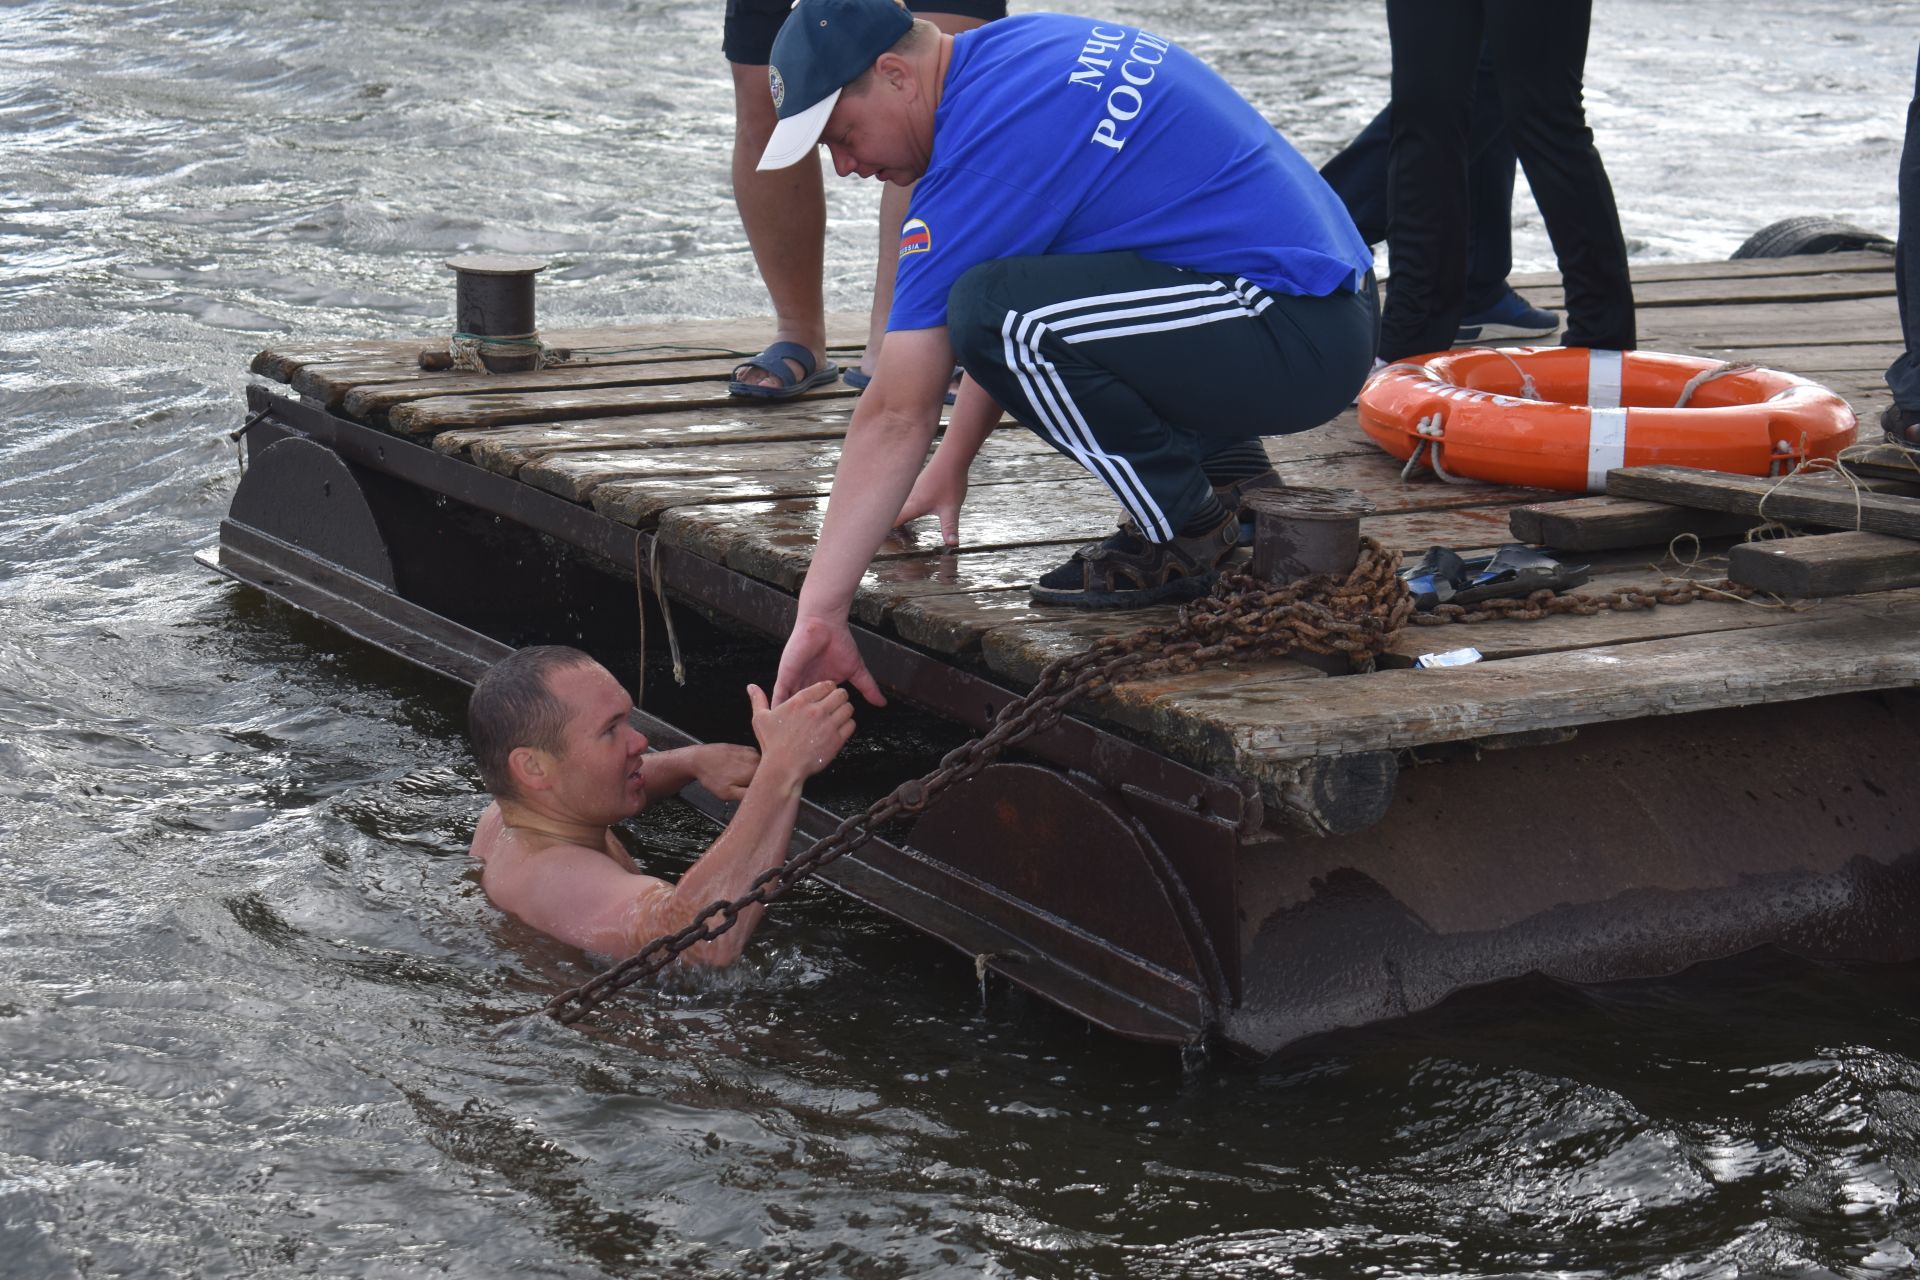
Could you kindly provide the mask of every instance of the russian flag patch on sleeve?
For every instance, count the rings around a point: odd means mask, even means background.
[[[931,247],[930,229],[925,222],[917,218],[911,218],[903,223],[898,256],[904,257],[910,254],[929,252]]]

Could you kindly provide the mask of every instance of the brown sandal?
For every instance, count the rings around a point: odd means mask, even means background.
[[[1281,489],[1285,487],[1276,470],[1270,468],[1260,474],[1237,481],[1213,486],[1214,495],[1225,508],[1236,513],[1240,527],[1239,546],[1251,546],[1254,538],[1254,514],[1243,505],[1247,495],[1256,491]]]
[[[1216,528],[1191,537],[1178,537],[1167,543],[1149,543],[1130,521],[1107,539],[1080,547],[1069,561],[1043,575],[1030,589],[1034,602],[1085,608],[1131,608],[1193,598],[1205,594],[1216,578],[1218,567],[1239,544],[1239,519],[1230,507]]]

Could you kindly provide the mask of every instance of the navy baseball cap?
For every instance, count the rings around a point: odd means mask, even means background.
[[[844,86],[857,78],[912,27],[913,15],[897,0],[798,0],[777,34],[770,56],[769,80],[778,123],[756,168],[766,170],[788,167],[813,150]]]

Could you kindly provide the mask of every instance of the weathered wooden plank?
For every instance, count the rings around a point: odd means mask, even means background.
[[[516,473],[523,482],[575,501],[587,501],[601,485],[629,481],[629,488],[653,488],[683,495],[676,505],[703,500],[702,494],[720,492],[711,482],[742,481],[751,475],[779,490],[760,495],[766,497],[813,491],[786,487],[803,480],[815,485],[823,475],[829,484],[840,455],[840,440],[763,443],[749,445],[562,452],[530,461]],[[736,483],[725,492],[738,493],[745,491]],[[795,479],[783,482],[778,477],[789,472]]]
[[[726,382],[739,361],[729,356],[712,360],[664,360],[645,363],[560,366],[520,373],[464,374],[417,372],[417,376],[391,376],[375,381],[352,369],[342,374],[333,365],[302,369],[293,380],[294,389],[359,421],[379,425],[395,405],[440,396],[671,385],[681,383]]]
[[[322,363],[303,366],[289,380],[294,390],[307,398],[365,421],[371,412],[384,413],[391,403],[441,394],[540,389],[551,386],[617,385],[622,381],[673,381],[668,371],[686,369],[699,371],[680,381],[724,375],[738,362],[724,353],[702,353],[708,358],[694,360],[680,355],[630,361],[568,364],[521,372],[480,373],[431,370],[396,363]]]
[[[1236,746],[1235,734],[1275,718],[1285,721],[1298,698],[1357,696],[1382,681],[1383,674],[1326,679],[1316,669],[1288,659],[1243,668],[1222,666],[1190,674],[1121,685],[1111,696],[1085,703],[1082,714],[1142,733],[1156,746],[1201,768],[1213,768],[1256,779],[1269,800],[1278,800],[1272,791],[1288,777],[1284,762],[1307,757],[1311,752],[1254,757]],[[1527,624],[1491,624],[1419,629],[1408,634],[1428,644],[1406,643],[1403,669],[1413,654],[1475,644],[1491,661],[1508,652],[1545,652],[1601,646],[1617,651],[1620,639],[1639,641],[1712,629],[1736,629],[1807,621],[1803,614],[1709,606],[1659,609],[1666,616],[1688,616],[1688,631],[1662,631],[1651,614],[1613,614]],[[1070,618],[1029,626],[1009,626],[987,634],[982,649],[997,671],[1022,683],[1032,682],[1046,662],[1083,648],[1100,635],[1128,633],[1093,618]],[[1396,715],[1376,696],[1362,712],[1376,717],[1372,729],[1387,729]],[[1129,615],[1138,628],[1162,624],[1174,613],[1170,608]],[[1534,650],[1501,640],[1500,631],[1525,632]],[[1401,683],[1399,698],[1421,693],[1424,685]],[[1524,730],[1503,727],[1462,737],[1484,737]],[[1555,628],[1562,629],[1559,646],[1541,643]],[[1379,748],[1406,747],[1380,733]],[[1571,631],[1579,624],[1597,624],[1583,633]],[[1383,660],[1396,665],[1396,653]]]
[[[423,349],[446,348],[446,334],[379,340],[324,342],[266,349],[255,356],[251,372],[290,383],[299,373],[328,366],[363,370],[369,378],[419,373],[418,356]],[[594,348],[652,346],[659,348],[650,358],[665,359],[729,355],[737,345],[731,342],[717,343],[710,338],[683,338],[668,326],[650,325],[565,328],[542,333],[542,339],[550,345],[585,350]]]
[[[1082,713],[1143,735],[1160,748],[1198,766],[1218,766],[1225,761],[1209,747],[1215,717],[1237,715],[1245,704],[1256,704],[1272,691],[1285,689],[1292,693],[1328,686],[1332,678],[1306,663],[1284,658],[1231,666],[1222,664],[1189,673],[1129,681],[1085,705]],[[1074,652],[1071,641],[1053,647],[1037,646],[1027,653],[1000,652],[996,656],[1021,668],[1020,682],[1030,685],[1044,666],[1045,654],[1053,650],[1056,655]],[[1266,783],[1279,775],[1252,768],[1242,775]]]
[[[441,432],[431,441],[436,451],[469,459],[501,474],[512,475],[523,465],[558,452],[607,449],[673,448],[809,440],[827,440],[843,438],[851,412],[847,401],[822,401],[740,411],[735,405],[704,411],[674,412]]]
[[[333,343],[292,348],[269,348],[256,353],[249,365],[249,373],[287,384],[302,369],[311,364],[352,363],[393,368],[400,368],[410,352],[417,365],[418,352],[425,343],[421,338],[389,340],[338,341]]]
[[[1665,281],[1715,279],[1739,279],[1772,276],[1821,275],[1839,272],[1892,272],[1892,259],[1888,253],[1863,250],[1841,253],[1687,263],[1650,261],[1629,263],[1629,275],[1635,284]],[[1508,283],[1522,291],[1560,286],[1561,278],[1557,271],[1510,274]]]
[[[1848,451],[1847,466],[1857,474],[1872,478],[1899,481],[1920,481],[1920,453],[1888,443],[1863,443]]]
[[[1805,273],[1759,276],[1704,276],[1674,280],[1635,280],[1633,290],[1636,308],[1645,311],[1674,307],[1714,307],[1737,303],[1762,303],[1782,306],[1863,298],[1890,298],[1895,294],[1891,269],[1878,272],[1865,271]],[[1564,311],[1564,295],[1558,287],[1529,288],[1525,296],[1535,305]]]
[[[1640,346],[1660,350],[1666,342],[1707,343],[1726,348],[1791,345],[1806,336],[1816,335],[1830,345],[1846,343],[1870,343],[1885,340],[1891,325],[1897,328],[1896,311],[1889,299],[1853,299],[1788,305],[1757,303],[1721,305],[1716,307],[1655,309],[1640,319]]]
[[[407,435],[425,435],[456,427],[500,426],[680,410],[728,408],[747,409],[742,397],[729,396],[723,384],[692,384],[640,388],[446,396],[395,406],[388,416],[390,428]],[[839,382],[773,404],[782,405],[854,398],[859,393]]]
[[[1516,506],[1509,514],[1509,528],[1518,541],[1547,546],[1563,551],[1582,552],[1666,544],[1674,538],[1688,534],[1704,539],[1743,532],[1753,524],[1751,518],[1723,512],[1709,512],[1657,502],[1598,496]]]
[[[839,455],[838,441],[824,447],[824,461],[805,462],[798,454],[791,466],[769,457],[766,469],[710,470],[636,477],[632,473],[646,458],[683,455],[685,450],[656,450],[609,456],[598,465],[577,467],[574,460],[598,455],[562,454],[528,466],[520,473],[524,480],[577,500],[589,499],[599,512],[622,523],[644,527],[668,509],[709,503],[823,497],[831,492]],[[977,457],[972,469],[971,491],[978,494],[984,486],[1083,478],[1084,470],[1036,442]],[[919,521],[920,530],[930,536],[938,532],[932,517]]]
[[[1374,538],[1388,548],[1415,555],[1434,545],[1448,546],[1464,554],[1492,549],[1511,540],[1508,529],[1511,504],[1503,504],[1382,514],[1362,519],[1361,534]]]
[[[978,649],[991,667],[1016,680],[1028,680],[1047,661],[1069,651],[1076,636],[1088,644],[1098,637],[1171,621],[1175,608],[1082,615],[1029,602],[1026,591],[1032,579],[1064,559],[1070,547],[1052,545],[978,557],[959,555],[883,561],[862,585],[854,610],[865,626],[889,626],[903,639],[944,654],[965,655]],[[1409,628],[1383,658],[1383,665],[1408,665],[1422,653],[1472,644],[1493,658],[1776,623],[1794,616],[1786,609],[1767,605],[1709,602],[1632,612],[1558,617],[1532,622],[1497,622]],[[1629,563],[1596,573],[1589,590],[1666,586],[1675,578],[1653,566]]]
[[[904,555],[876,561],[865,576],[854,600],[853,616],[864,625],[891,629],[902,638],[942,653],[960,655],[977,648],[979,636],[997,625],[1059,616],[1060,609],[1032,605],[1028,595],[1030,583],[1068,557],[1070,545],[1046,544],[995,551],[947,552],[926,548],[918,555]]]
[[[805,576],[826,504],[825,496],[670,509],[659,515],[659,535],[667,541],[759,579],[791,589]],[[1084,477],[1024,484],[981,485],[971,491],[959,521],[963,553],[1050,544],[1073,547],[1111,532],[1122,514],[1116,502],[1100,482]],[[1466,505],[1479,500],[1469,490],[1437,484],[1381,495],[1383,507],[1401,504],[1410,509],[1382,513],[1362,521],[1362,531],[1395,548],[1416,548],[1439,543],[1465,549],[1488,547],[1507,541],[1507,504]],[[929,520],[882,542],[880,557],[919,554],[940,545]]]
[[[1026,679],[1049,654],[1057,656],[1068,636],[1086,628],[1089,635],[1102,634],[1112,624],[1098,621],[1062,626],[1063,608],[1030,604],[1027,590],[1034,579],[1067,559],[1078,542],[1043,544],[998,554],[992,562],[993,575],[974,573],[967,553],[944,558],[956,563],[947,581],[933,576],[906,582],[888,572],[917,561],[882,562],[863,584],[856,598],[856,614],[868,625],[888,624],[903,638],[945,654],[962,655],[985,649],[987,637],[1004,631],[996,650],[1002,658],[985,657],[990,666],[1015,679]],[[1436,541],[1469,549],[1491,544],[1486,534],[1500,532],[1503,515],[1468,509],[1370,518],[1361,529],[1390,547],[1422,549]],[[1023,634],[1029,625],[1041,628],[1034,638]],[[1027,651],[1031,660],[1005,657]],[[990,586],[979,582],[982,576],[993,576]]]
[[[1814,536],[1735,545],[1729,553],[1729,578],[1745,586],[1791,597],[1824,597],[1882,591],[1920,585],[1920,542],[1868,532],[1840,532]]]
[[[1920,500],[1870,492],[1846,483],[1841,477],[1829,472],[1807,473],[1779,481],[1667,466],[1616,469],[1608,474],[1607,491],[1610,496],[1638,498],[1730,512],[1792,524],[1808,524],[1833,529],[1858,529],[1909,538],[1920,538]]]
[[[1748,601],[1707,597],[1685,605],[1660,606],[1627,612],[1607,611],[1588,616],[1556,615],[1534,621],[1505,621],[1408,627],[1379,659],[1382,668],[1410,667],[1421,655],[1467,647],[1476,648],[1488,661],[1691,635],[1801,622],[1806,606],[1768,600]],[[1608,591],[1633,583],[1645,587],[1665,585],[1659,574],[1597,575],[1582,591]]]
[[[778,405],[751,405],[737,399],[715,409],[513,425],[448,429],[432,437],[434,450],[456,456],[471,455],[475,461],[507,475],[534,458],[561,451],[676,446],[688,443],[734,443],[843,437],[855,402],[846,400],[788,402]],[[1324,426],[1305,432],[1263,440],[1268,455],[1276,464],[1350,453],[1381,453],[1359,429],[1356,416],[1351,410]],[[1002,418],[1001,429],[1022,435],[1026,431],[1010,418]]]
[[[754,577],[791,589],[804,577],[828,499],[822,497],[673,509],[660,517],[660,537]],[[1035,484],[987,485],[971,492],[960,519],[960,535],[968,552],[1057,543],[1075,545],[1111,532],[1120,517],[1119,507],[1104,486],[1088,477]],[[924,520],[909,530],[897,531],[881,544],[880,557],[920,554],[939,548],[939,534]]]
[[[574,325],[542,328],[541,337],[547,344],[611,357],[613,348],[656,347],[665,357],[754,353],[768,344],[775,327],[772,316],[623,325]],[[250,369],[254,373],[284,382],[308,365],[342,362],[385,364],[398,371],[417,364],[419,350],[445,343],[446,332],[393,339],[352,341],[325,341],[270,348],[256,355]],[[828,349],[855,353],[863,349],[868,318],[863,314],[836,311],[826,316]]]
[[[1908,591],[1830,603],[1790,623],[1486,662],[1460,668],[1385,670],[1364,676],[1269,688],[1195,717],[1188,738],[1233,771],[1255,776],[1262,765],[1326,754],[1395,749],[1509,733],[1920,684],[1920,647],[1910,642],[1920,619],[1920,593]]]
[[[1275,463],[1277,473],[1286,485],[1348,490],[1364,494],[1382,513],[1538,501],[1546,491],[1528,487],[1485,484],[1452,485],[1429,474],[1405,482],[1399,477],[1404,464],[1374,446],[1366,451]]]

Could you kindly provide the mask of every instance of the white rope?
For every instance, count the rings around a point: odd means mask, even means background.
[[[1721,364],[1696,374],[1684,386],[1673,408],[1685,408],[1693,394],[1701,385],[1721,377],[1755,371],[1760,367],[1750,362],[1722,362]]]
[[[1530,373],[1518,363],[1510,353],[1501,348],[1486,348],[1507,360],[1521,377],[1520,397],[1530,400],[1538,401],[1542,398]]]
[[[1862,488],[1858,478],[1837,459],[1812,457],[1805,458],[1768,488],[1756,506],[1755,513],[1762,523],[1747,531],[1746,540],[1753,541],[1780,535],[1797,536],[1799,531],[1789,528],[1765,513],[1766,502],[1787,482],[1797,477],[1824,474],[1838,475],[1851,487],[1855,508],[1855,532],[1863,529]],[[1804,454],[1805,442],[1803,438],[1802,449]]]
[[[659,539],[656,535],[651,545],[648,576],[653,580],[659,605],[667,632],[674,679],[677,686],[686,687],[686,672],[662,579],[658,569]]]

